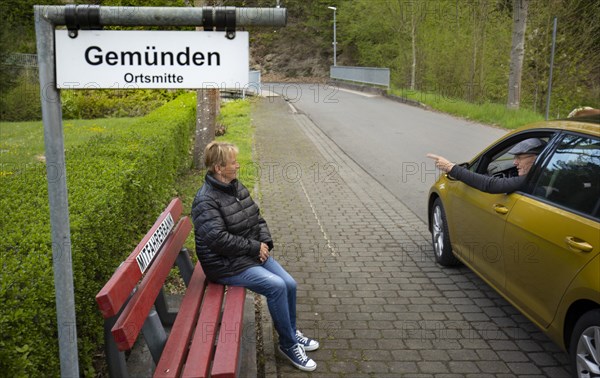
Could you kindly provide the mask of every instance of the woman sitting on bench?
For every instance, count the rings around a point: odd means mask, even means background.
[[[205,274],[209,280],[226,285],[245,287],[266,297],[270,313],[279,336],[279,352],[291,361],[294,366],[302,370],[311,371],[316,370],[316,363],[306,356],[305,351],[314,351],[320,346],[317,341],[306,337],[296,329],[296,282],[290,275],[270,254],[273,242],[265,220],[261,217],[259,209],[246,187],[236,179],[240,165],[236,160],[239,150],[235,145],[221,142],[211,142],[204,151],[204,160],[207,171],[204,184],[197,193],[192,206],[192,215],[195,231],[196,252]]]

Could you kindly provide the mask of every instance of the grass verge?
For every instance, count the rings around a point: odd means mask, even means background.
[[[411,90],[392,88],[391,94],[420,102],[434,109],[470,120],[502,127],[508,129],[514,129],[530,123],[544,120],[543,116],[530,110],[523,109],[513,110],[507,109],[505,105],[493,103],[473,103],[435,93],[428,93]]]

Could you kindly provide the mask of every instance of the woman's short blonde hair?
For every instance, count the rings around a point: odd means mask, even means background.
[[[230,161],[234,159],[239,152],[238,147],[233,144],[226,142],[221,142],[213,141],[207,145],[204,151],[204,162],[205,166],[210,174],[215,174],[215,165],[224,166]]]

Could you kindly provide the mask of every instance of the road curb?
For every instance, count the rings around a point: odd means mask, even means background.
[[[369,85],[351,83],[335,80],[331,80],[327,84],[339,87],[358,91],[366,93],[370,93],[379,95],[400,103],[425,109],[430,109],[430,107],[418,101],[410,99],[405,97],[389,94],[386,89],[368,86]]]

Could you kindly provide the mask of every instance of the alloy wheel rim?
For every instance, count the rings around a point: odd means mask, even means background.
[[[581,378],[588,377],[600,377],[600,326],[590,326],[581,335],[578,342],[576,354],[576,360],[577,376]]]
[[[438,205],[434,208],[433,219],[433,235],[434,249],[437,256],[441,257],[443,252],[444,244],[443,237],[444,239],[443,222],[441,209]]]

